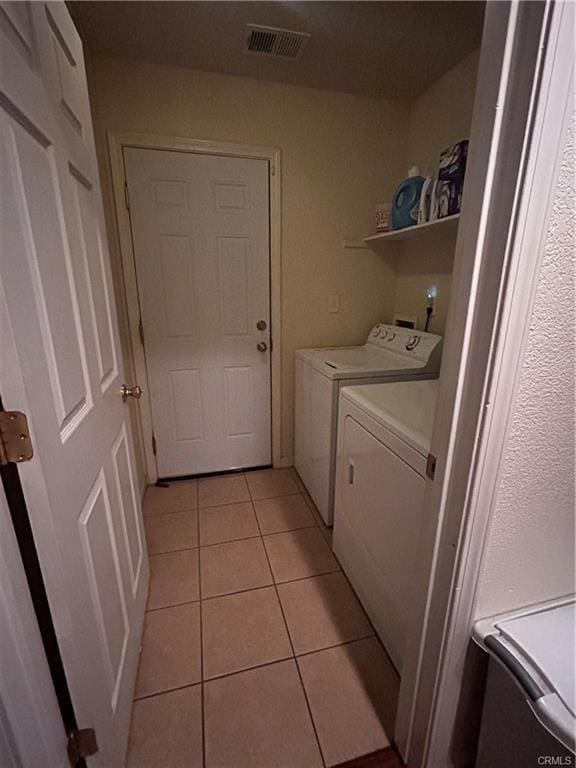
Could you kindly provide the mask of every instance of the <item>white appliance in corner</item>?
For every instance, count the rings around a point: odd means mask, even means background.
[[[364,346],[297,350],[295,364],[295,467],[327,525],[332,525],[333,520],[338,400],[340,389],[349,385],[417,379],[437,378],[441,360],[442,336],[384,324],[377,324],[371,331]]]
[[[412,604],[415,577],[418,565],[416,555],[421,527],[426,467],[437,397],[438,381],[412,381],[402,383],[355,386],[343,389],[340,396],[335,509],[333,548],[344,570],[374,625],[393,663],[401,675],[407,624]]]

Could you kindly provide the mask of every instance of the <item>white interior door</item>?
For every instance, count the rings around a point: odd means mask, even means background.
[[[171,477],[266,465],[271,463],[269,204],[269,161],[127,147],[124,152],[143,332],[159,477]]]
[[[0,389],[6,409],[24,411],[28,416],[35,453],[31,462],[21,465],[21,477],[65,670],[79,727],[95,727],[99,749],[90,766],[123,766],[146,595],[148,570],[141,521],[140,499],[136,490],[128,410],[119,393],[123,375],[108,257],[102,223],[100,192],[81,44],[63,3],[3,3],[0,9],[0,302]]]

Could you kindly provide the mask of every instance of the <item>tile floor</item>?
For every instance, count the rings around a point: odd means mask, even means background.
[[[167,488],[151,487],[147,492],[144,511],[151,570],[150,590],[132,721],[128,759],[129,768],[326,768],[387,747],[393,723],[399,680],[330,548],[330,535],[293,469],[255,471],[173,483]]]

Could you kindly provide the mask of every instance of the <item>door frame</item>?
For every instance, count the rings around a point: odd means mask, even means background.
[[[270,365],[271,387],[271,440],[272,462],[274,467],[283,466],[281,450],[281,319],[281,150],[274,147],[126,132],[107,132],[113,194],[113,198],[123,281],[122,292],[126,304],[128,320],[128,350],[134,370],[136,382],[145,382],[142,396],[137,407],[139,436],[142,447],[147,484],[154,484],[158,478],[157,463],[152,447],[153,425],[144,347],[140,337],[140,312],[134,252],[129,212],[126,202],[126,178],[123,155],[125,147],[264,160],[269,161],[270,293],[270,338],[271,348]]]
[[[553,80],[548,62],[556,49],[562,2],[527,3],[516,1],[487,4],[472,128],[474,151],[470,156],[466,184],[467,206],[463,212],[457,240],[452,294],[456,299],[450,308],[431,451],[437,458],[436,481],[428,483],[423,514],[425,528],[419,552],[421,603],[410,627],[408,657],[413,658],[408,685],[400,692],[399,719],[401,724],[396,739],[407,765],[422,768],[452,765],[450,752],[471,626],[478,577],[515,387],[515,377],[520,364],[541,260],[541,238],[547,216],[526,213],[533,185],[542,183],[539,210],[548,212],[546,195],[557,166],[559,119],[557,113],[549,124],[549,134],[543,139],[542,111],[567,83],[557,74]],[[535,163],[544,175],[535,178]]]

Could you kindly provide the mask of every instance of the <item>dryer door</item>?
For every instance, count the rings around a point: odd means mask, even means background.
[[[343,433],[340,444],[338,484],[334,538],[334,549],[354,587],[359,595],[397,669],[401,671],[407,619],[412,601],[412,590],[415,572],[415,555],[421,523],[425,479],[352,417],[348,415],[341,422]]]

